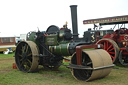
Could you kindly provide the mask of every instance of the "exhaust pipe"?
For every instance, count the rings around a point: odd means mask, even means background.
[[[77,40],[78,38],[78,34],[79,36],[78,32],[77,19],[77,5],[72,5],[70,6],[71,10],[71,14],[72,24],[73,36],[73,40]]]

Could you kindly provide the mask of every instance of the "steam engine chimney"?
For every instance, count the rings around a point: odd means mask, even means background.
[[[79,36],[78,32],[77,19],[77,5],[71,5],[70,8],[71,8],[71,12],[72,24],[73,36],[73,40],[77,40],[78,38],[78,34]]]

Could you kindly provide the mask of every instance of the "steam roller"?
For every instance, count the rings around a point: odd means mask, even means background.
[[[79,80],[88,81],[105,77],[106,76],[110,73],[114,65],[113,66],[112,60],[109,54],[103,49],[103,45],[99,44],[96,44],[92,45],[91,42],[91,36],[89,36],[88,32],[84,32],[84,34],[83,38],[79,38],[78,36],[77,19],[77,12],[76,5],[71,5],[72,26],[73,34],[71,31],[67,26],[67,22],[62,28],[60,28],[54,25],[49,26],[46,31],[30,32],[27,35],[27,41],[23,41],[19,42],[16,48],[15,55],[15,61],[18,68],[21,71],[29,73],[30,72],[34,72],[38,71],[38,66],[41,65],[46,69],[54,70],[58,69],[61,65],[63,65],[72,70],[71,71],[71,72],[74,77]],[[71,56],[70,62],[69,65],[65,65],[63,61],[65,58],[67,61],[67,57],[68,57]]]

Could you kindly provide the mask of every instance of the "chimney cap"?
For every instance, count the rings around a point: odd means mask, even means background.
[[[70,5],[70,7],[77,7],[77,5]]]

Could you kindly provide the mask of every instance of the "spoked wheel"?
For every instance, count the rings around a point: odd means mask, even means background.
[[[120,64],[124,66],[128,66],[128,58],[126,54],[124,55],[123,56],[123,51],[120,51],[119,58],[119,60]],[[124,53],[125,53],[125,52],[124,51]]]
[[[90,75],[91,77],[92,71],[92,70],[76,69],[72,68],[74,69],[71,69],[71,72],[74,77],[79,80],[85,80],[89,79]],[[92,62],[88,56],[89,55],[83,54],[81,55],[83,55],[82,58],[82,66],[86,66],[92,68]],[[77,59],[76,54],[72,56],[74,57],[71,58],[71,64],[77,65]]]
[[[104,46],[104,50],[106,50],[111,56],[113,64],[114,63],[116,63],[116,61],[118,58],[117,59],[119,52],[119,48],[115,41],[114,41],[110,39],[103,39],[99,40],[96,44],[102,44]]]
[[[38,68],[39,59],[38,55],[39,55],[37,47],[35,43],[31,41],[23,41],[19,43],[16,48],[15,57],[15,61],[17,66],[20,71],[27,72],[33,72],[37,70]]]

